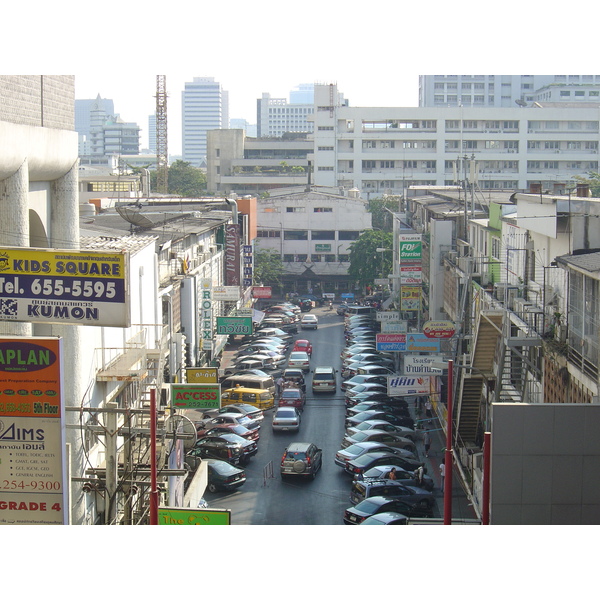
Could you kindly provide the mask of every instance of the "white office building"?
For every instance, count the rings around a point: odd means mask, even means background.
[[[314,84],[301,84],[290,92],[290,100],[283,98],[272,98],[269,93],[263,93],[261,98],[257,100],[257,137],[281,137],[284,133],[295,132],[312,132],[313,123],[307,119],[313,112]]]
[[[598,147],[600,140],[600,114],[597,107],[555,106],[542,108],[514,106],[510,108],[474,107],[439,107],[381,108],[344,106],[338,97],[336,86],[319,84],[315,88],[314,139],[314,181],[316,185],[360,190],[365,198],[387,194],[403,195],[410,186],[446,186],[468,179],[480,190],[528,190],[534,187],[553,193],[564,193],[567,187],[576,185],[575,176],[587,176],[589,172],[598,170]]]
[[[600,75],[420,75],[419,80],[419,107],[461,106],[468,107],[486,107],[509,108],[521,103],[530,104],[535,101],[535,91],[552,84],[570,85],[577,84],[589,84],[600,83]]]
[[[204,164],[207,156],[207,131],[215,129],[225,129],[229,127],[229,105],[228,92],[223,90],[222,86],[211,77],[195,77],[192,82],[186,82],[184,91],[182,93],[182,142],[183,160],[190,163],[194,166],[198,167]]]

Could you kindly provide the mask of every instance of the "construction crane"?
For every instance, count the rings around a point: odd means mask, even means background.
[[[157,192],[163,194],[168,194],[168,138],[167,115],[167,106],[166,75],[157,75],[156,84],[156,151],[157,173]]]

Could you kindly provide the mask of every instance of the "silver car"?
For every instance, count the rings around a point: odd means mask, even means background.
[[[272,426],[273,431],[298,431],[300,427],[301,417],[297,409],[293,407],[278,407],[273,415]]]

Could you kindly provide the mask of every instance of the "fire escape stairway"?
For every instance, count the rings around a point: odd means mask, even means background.
[[[480,416],[480,410],[485,379],[489,378],[492,374],[498,340],[501,336],[504,311],[485,311],[480,313],[474,332],[474,340],[471,360],[471,364],[458,369],[459,383],[459,390],[456,414],[456,425],[457,435],[463,444],[472,444],[476,442]]]

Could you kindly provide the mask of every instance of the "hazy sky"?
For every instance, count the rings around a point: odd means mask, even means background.
[[[353,106],[417,106],[419,74],[492,74],[597,73],[595,31],[586,32],[580,15],[589,11],[581,0],[570,1],[568,15],[513,0],[486,5],[470,0],[461,3],[380,1],[372,4],[309,0],[291,4],[266,0],[192,4],[174,0],[163,5],[132,0],[118,4],[83,4],[68,0],[58,0],[35,7],[34,12],[10,2],[3,22],[27,23],[23,28],[6,27],[0,39],[4,73],[55,73],[76,74],[76,99],[100,96],[114,100],[115,108],[124,120],[137,122],[144,130],[142,141],[147,139],[148,117],[155,109],[156,74],[167,75],[170,153],[180,153],[181,123],[181,95],[185,82],[197,77],[214,77],[230,93],[230,116],[255,123],[256,101],[265,92],[285,98],[298,83],[335,83]]]

